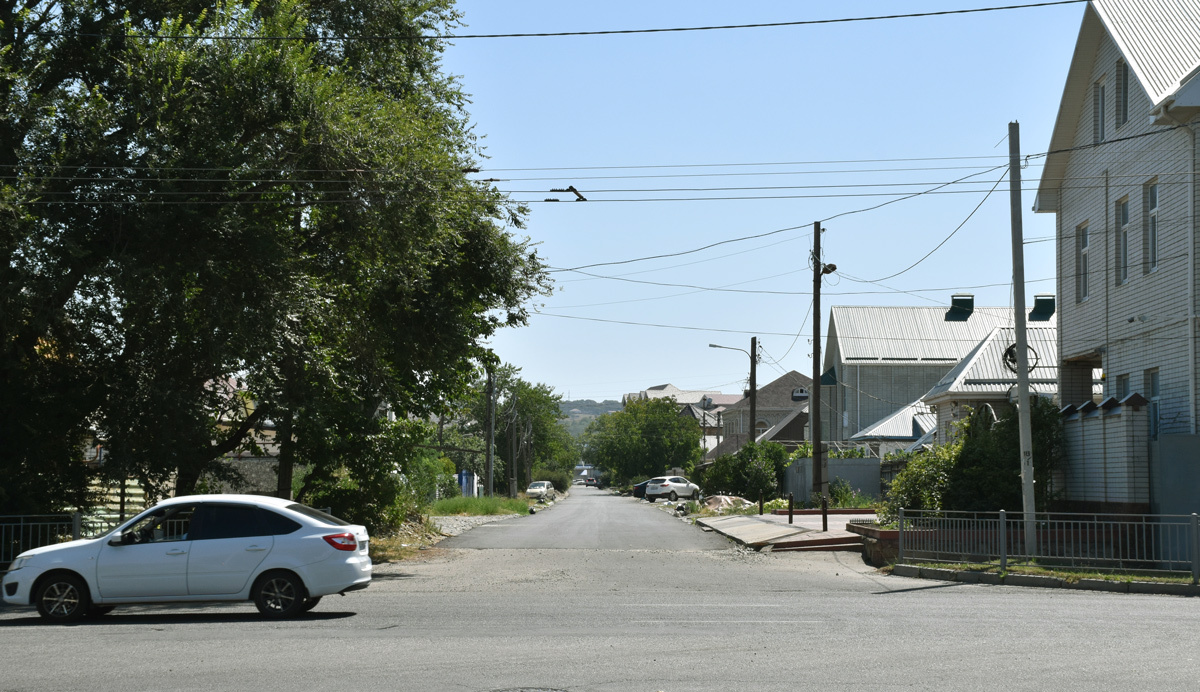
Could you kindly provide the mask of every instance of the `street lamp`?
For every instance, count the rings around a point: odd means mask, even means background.
[[[749,395],[750,417],[750,439],[754,442],[757,422],[756,413],[756,368],[757,338],[752,336],[751,340],[750,351],[734,347],[725,346],[714,344],[709,344],[709,347],[714,348],[732,350],[736,350],[745,353],[750,359],[750,391]]]

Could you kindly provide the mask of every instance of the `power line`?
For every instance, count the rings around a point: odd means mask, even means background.
[[[797,21],[681,27],[579,31],[488,34],[391,34],[364,36],[319,36],[315,35],[247,36],[175,34],[122,34],[125,39],[197,40],[216,41],[264,41],[268,42],[291,41],[318,42],[374,41],[443,41],[452,40],[603,36],[737,30],[805,26],[968,14],[1044,7],[1080,3],[1088,0],[1057,0],[1047,2],[928,12]],[[39,31],[36,36],[72,36],[94,38],[113,38],[115,35],[98,33]]]

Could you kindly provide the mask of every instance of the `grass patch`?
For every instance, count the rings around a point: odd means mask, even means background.
[[[383,535],[371,535],[369,553],[373,562],[380,563],[401,561],[413,557],[422,547],[431,545],[443,537],[427,518],[422,517],[420,521],[407,522],[394,532]]]
[[[1191,575],[1161,572],[1152,572],[1128,570],[1114,571],[1099,571],[1094,569],[1039,565],[1035,563],[1023,564],[1008,562],[1006,571],[1002,573],[998,563],[949,563],[915,561],[909,564],[918,564],[954,570],[1004,574],[1018,574],[1057,577],[1068,583],[1076,583],[1082,579],[1092,579],[1119,582],[1153,582],[1191,584],[1192,580]]]
[[[440,500],[433,505],[430,513],[434,515],[447,516],[453,515],[486,516],[502,514],[523,514],[528,512],[529,503],[526,499],[517,498],[476,497],[456,497]]]

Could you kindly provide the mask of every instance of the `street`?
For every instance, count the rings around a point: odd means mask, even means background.
[[[752,553],[684,523],[659,507],[589,488],[574,488],[571,497],[546,511],[481,526],[425,552],[418,561],[378,566],[371,588],[342,597],[328,597],[311,613],[295,621],[264,622],[250,604],[194,607],[122,607],[105,617],[73,626],[43,626],[32,609],[0,608],[0,690],[342,690],[675,690],[894,689],[995,690],[1193,689],[1199,673],[1194,599],[933,582],[881,575],[852,553]]]

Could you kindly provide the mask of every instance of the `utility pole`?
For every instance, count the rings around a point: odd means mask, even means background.
[[[1018,385],[1018,413],[1020,448],[1020,466],[1021,472],[1026,554],[1035,555],[1037,550],[1035,519],[1034,472],[1032,453],[1028,355],[1026,327],[1022,208],[1021,196],[1019,122],[1009,122],[1010,189],[1011,240],[1012,244],[1017,373]]]
[[[820,322],[821,317],[820,294],[822,276],[826,273],[821,254],[820,241],[822,230],[820,222],[814,222],[814,240],[812,261],[814,274],[813,285],[813,385],[810,397],[810,427],[813,446],[813,481],[812,492],[821,500],[823,530],[827,531],[828,521],[827,504],[824,500],[827,489],[827,464],[823,447],[821,425],[821,339]]]
[[[750,441],[755,443],[756,439],[756,373],[757,351],[757,337],[751,337],[750,352],[750,378],[749,383],[750,391],[749,395],[750,423]]]
[[[493,476],[495,433],[495,375],[491,364],[486,365],[487,381],[486,393],[487,397],[487,427],[486,450],[487,496],[492,498],[494,494]]]

